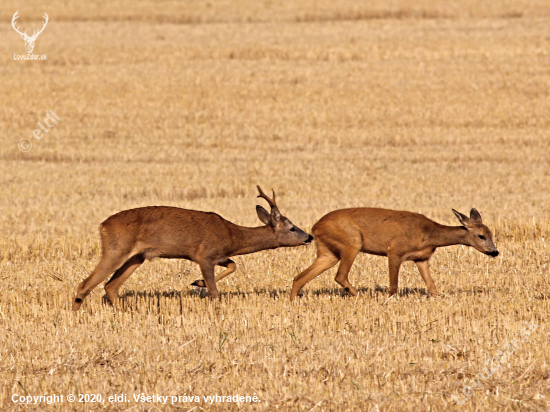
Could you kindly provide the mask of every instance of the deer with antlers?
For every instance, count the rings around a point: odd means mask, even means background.
[[[356,257],[359,252],[388,257],[389,269],[390,296],[396,294],[398,289],[398,275],[401,264],[405,261],[414,261],[431,295],[437,294],[437,288],[429,273],[428,261],[438,247],[454,245],[463,245],[470,246],[487,255],[495,258],[499,253],[494,245],[491,231],[482,222],[481,216],[475,208],[471,209],[470,218],[452,209],[462,226],[447,226],[439,224],[420,214],[410,212],[373,208],[353,208],[333,211],[324,216],[313,226],[312,231],[317,247],[317,257],[311,266],[295,277],[291,294],[291,301],[296,297],[304,285],[341,261],[335,279],[351,295],[356,296],[359,292],[348,282],[348,274]]]
[[[197,286],[206,286],[212,299],[218,298],[216,282],[236,271],[236,263],[229,257],[253,253],[263,250],[304,245],[308,244],[314,239],[311,235],[295,226],[292,222],[281,214],[276,203],[275,191],[271,199],[257,186],[260,198],[264,198],[272,209],[268,213],[262,206],[256,205],[257,216],[265,225],[252,228],[236,225],[213,213],[163,206],[145,207],[123,211],[111,216],[100,225],[100,232],[102,247],[102,257],[97,266],[88,278],[81,282],[77,289],[72,310],[78,310],[86,296],[100,283],[114,272],[113,276],[105,285],[106,294],[113,306],[117,306],[119,289],[126,279],[146,260],[156,258],[174,258],[191,260],[199,264],[204,279],[193,283]],[[214,271],[216,265],[227,268],[216,277]]]
[[[35,42],[39,34],[43,31],[47,24],[49,20],[49,16],[45,13],[44,19],[43,26],[40,30],[34,30],[33,35],[29,37],[25,31],[24,33],[20,32],[18,27],[14,26],[18,17],[18,10],[15,14],[14,14],[11,22],[12,26],[17,33],[19,33],[25,42],[25,46],[28,54],[32,53],[35,45]]]

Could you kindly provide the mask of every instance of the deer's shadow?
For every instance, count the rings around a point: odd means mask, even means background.
[[[356,298],[342,288],[336,287],[332,288],[323,288],[302,292],[303,295],[310,294],[314,296],[339,296],[343,298],[349,297],[354,299]],[[361,296],[372,298],[380,297],[382,295],[389,297],[389,288],[381,285],[376,285],[373,287],[361,287],[357,288],[360,297]],[[399,289],[397,295],[400,296],[410,296],[415,295],[424,296],[428,296],[429,292],[424,288],[414,288],[404,287]]]
[[[188,290],[175,290],[165,291],[155,290],[143,291],[127,290],[119,296],[119,304],[122,309],[130,309],[138,305],[144,304],[148,307],[152,308],[156,306],[160,308],[164,301],[178,301],[181,307],[184,299],[208,299],[209,296],[206,288],[197,288]],[[276,288],[256,288],[251,291],[220,291],[219,294],[221,300],[237,298],[245,299],[252,296],[266,296],[272,299],[290,299],[290,289]],[[343,298],[356,299],[342,288],[335,287],[333,288],[324,288],[302,291],[298,298],[331,296]],[[388,295],[388,287],[376,286],[372,288],[366,287],[358,289],[361,297],[373,298],[383,295]],[[403,288],[399,290],[399,296],[411,296],[415,295],[424,296],[428,295],[427,290],[422,288]],[[104,304],[110,305],[110,302],[106,294],[102,298]]]
[[[126,290],[119,298],[120,307],[124,309],[131,309],[139,302],[151,308],[156,306],[160,309],[163,301],[178,301],[183,308],[183,299],[192,298],[209,299],[207,288],[197,288],[192,289],[163,291],[156,290],[142,291]],[[389,287],[376,285],[372,287],[358,287],[359,297],[354,297],[340,287],[311,289],[303,291],[298,295],[298,299],[312,297],[339,297],[343,299],[372,298],[389,297]],[[221,300],[235,298],[245,299],[251,296],[267,296],[272,299],[290,299],[290,289],[274,288],[256,288],[251,291],[219,291]],[[497,291],[484,287],[476,287],[469,289],[458,289],[444,292],[448,295],[464,295],[468,296],[492,293]],[[425,288],[417,287],[403,287],[398,290],[398,297],[429,297],[429,291]],[[103,298],[103,304],[111,305],[106,294]]]

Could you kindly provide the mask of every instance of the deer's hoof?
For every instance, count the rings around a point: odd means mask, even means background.
[[[191,285],[193,286],[202,287],[206,287],[204,280],[198,280],[194,281]]]

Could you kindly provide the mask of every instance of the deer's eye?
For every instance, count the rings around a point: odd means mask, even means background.
[[[486,240],[485,236],[481,235],[478,235],[479,239],[484,240]]]
[[[295,232],[296,230],[295,226],[294,228],[293,226],[290,230],[291,232]]]

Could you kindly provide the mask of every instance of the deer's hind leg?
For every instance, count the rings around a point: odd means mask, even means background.
[[[103,255],[100,261],[90,276],[80,283],[77,290],[72,309],[75,311],[81,307],[83,301],[95,287],[107,278],[112,273],[123,266],[128,259],[128,255],[124,254],[124,255],[109,253]]]
[[[236,266],[235,262],[230,259],[228,259],[224,261],[217,264],[220,266],[228,268],[222,272],[217,276],[215,277],[215,281],[216,283],[236,271]],[[206,284],[204,280],[200,279],[195,281],[190,285],[195,286],[202,287],[206,287]]]
[[[111,278],[106,284],[104,288],[109,299],[114,308],[118,306],[118,292],[121,286],[134,271],[145,261],[145,257],[140,254],[132,257],[121,267],[117,270]]]
[[[339,260],[338,257],[325,246],[319,242],[317,244],[317,257],[313,263],[309,267],[294,278],[293,283],[290,300],[294,300],[304,285],[325,271],[337,264]]]

